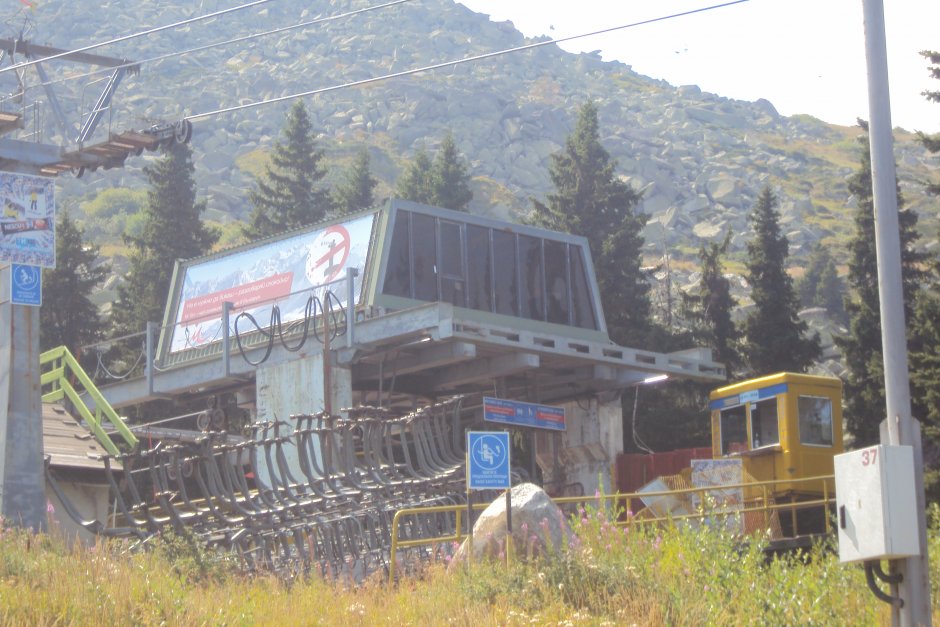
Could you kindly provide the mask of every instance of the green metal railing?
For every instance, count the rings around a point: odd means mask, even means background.
[[[116,455],[120,454],[120,450],[105,430],[104,423],[108,422],[130,447],[137,446],[138,440],[111,406],[78,362],[65,346],[60,346],[40,354],[41,382],[44,392],[42,396],[42,402],[54,402],[68,399],[76,411],[87,424],[97,440],[109,454]],[[94,410],[89,409],[82,396],[83,392],[94,402]],[[73,382],[79,386],[77,390]]]

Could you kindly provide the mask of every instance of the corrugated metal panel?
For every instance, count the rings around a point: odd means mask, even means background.
[[[42,405],[43,431],[43,446],[44,454],[51,457],[51,466],[58,467],[104,470],[104,463],[96,457],[107,453],[88,429],[77,421],[60,404],[46,404]],[[113,462],[111,468],[120,469],[120,464]]]

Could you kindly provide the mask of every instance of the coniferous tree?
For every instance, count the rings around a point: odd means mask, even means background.
[[[473,196],[469,186],[469,176],[467,167],[460,158],[457,149],[452,133],[448,133],[444,139],[433,163],[430,174],[432,194],[432,204],[442,207],[459,211],[467,211]]]
[[[409,163],[396,186],[396,195],[400,198],[420,203],[461,211],[468,211],[468,206],[472,199],[472,191],[470,190],[468,168],[459,155],[452,133],[448,133],[443,140],[440,148],[433,160],[423,147],[418,150],[413,161]]]
[[[316,147],[312,125],[303,102],[298,99],[288,114],[283,134],[283,141],[275,144],[265,175],[257,180],[257,188],[250,192],[249,199],[253,207],[248,224],[243,229],[244,235],[251,239],[263,238],[283,231],[309,225],[325,219],[331,207],[331,198],[329,192],[318,185],[326,174],[322,164],[323,152]]]
[[[110,275],[110,264],[100,262],[99,247],[85,243],[83,230],[71,219],[69,210],[65,209],[60,214],[56,230],[56,268],[44,270],[44,296],[40,314],[40,345],[44,351],[64,344],[75,356],[80,356],[80,347],[94,342],[101,338],[104,326],[97,307],[90,299],[90,294]]]
[[[886,405],[884,385],[883,354],[880,321],[880,297],[878,283],[870,151],[867,138],[862,139],[861,166],[848,181],[849,190],[858,202],[855,217],[855,234],[850,244],[848,282],[851,294],[845,298],[845,308],[849,321],[849,335],[835,339],[847,370],[844,391],[846,423],[849,431],[854,435],[857,447],[872,444],[879,440],[879,424],[885,417]],[[904,296],[905,319],[911,321],[915,299],[923,273],[919,267],[924,257],[915,250],[917,214],[904,208],[904,200],[899,191],[897,197],[901,259],[902,289]]]
[[[426,150],[422,146],[416,153],[413,161],[408,164],[405,171],[396,186],[396,195],[402,199],[424,204],[433,204],[434,195],[432,185],[432,162]]]
[[[205,203],[197,200],[191,149],[185,144],[172,144],[161,159],[144,169],[150,185],[145,213],[145,223],[140,237],[125,238],[131,247],[130,268],[123,285],[118,288],[118,298],[114,306],[113,320],[118,336],[143,331],[148,321],[162,322],[175,261],[205,254],[218,239],[218,231],[204,226],[200,217],[206,207]]]
[[[369,152],[365,149],[361,149],[357,154],[350,169],[346,174],[344,180],[337,188],[335,192],[335,200],[334,204],[339,215],[345,215],[371,208],[375,204],[374,190],[378,182],[371,174]]]
[[[930,65],[928,69],[930,76],[935,79],[940,80],[940,52],[924,50],[920,54],[926,59]],[[932,134],[927,134],[920,132],[918,134],[922,143],[929,152],[934,153],[940,152],[940,133]],[[940,91],[927,90],[922,93],[929,101],[940,103]],[[940,183],[934,183],[927,186],[928,193],[940,195]]]
[[[786,273],[786,262],[788,255],[788,240],[780,231],[776,198],[769,187],[765,187],[749,217],[755,235],[747,244],[747,269],[754,309],[745,321],[745,359],[754,375],[763,375],[781,371],[804,372],[821,353],[818,334],[806,338],[807,324],[798,318],[798,302],[791,277]]]
[[[645,347],[650,340],[649,333],[651,326],[649,285],[641,269],[642,230],[647,219],[636,211],[640,196],[630,185],[618,179],[615,173],[616,163],[600,143],[597,108],[589,102],[581,107],[574,132],[567,138],[564,150],[552,155],[549,172],[556,191],[548,195],[546,203],[534,201],[533,223],[550,229],[582,235],[589,241],[610,336],[619,345]]]
[[[810,254],[806,270],[804,276],[797,282],[796,287],[800,302],[803,307],[824,307],[832,319],[841,322],[845,323],[844,296],[844,285],[838,274],[835,261],[830,255],[828,246],[819,241]]]
[[[918,295],[913,314],[913,319],[909,319],[909,358],[911,367],[912,409],[914,417],[921,421],[925,464],[925,483],[929,501],[940,501],[940,256],[935,256],[927,265],[929,270],[925,287]],[[924,51],[920,54],[925,57],[931,65],[929,71],[932,78],[940,80],[940,52]],[[929,152],[940,153],[940,133],[930,135],[919,133],[922,143]],[[940,91],[926,91],[922,94],[930,101],[940,103]],[[927,184],[928,194],[940,195],[940,184]]]
[[[722,272],[722,257],[726,254],[730,241],[730,231],[722,243],[702,244],[699,253],[702,276],[698,292],[694,294],[682,294],[682,314],[689,324],[693,341],[712,349],[715,359],[724,364],[729,379],[741,365],[740,348],[741,333],[733,321],[732,314],[735,304],[734,299],[731,294],[729,281]]]

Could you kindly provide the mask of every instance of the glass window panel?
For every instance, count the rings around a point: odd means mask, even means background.
[[[566,243],[549,240],[544,240],[545,278],[545,284],[547,292],[547,318],[549,322],[566,325],[570,324],[570,295],[567,264],[567,247]]]
[[[383,290],[385,294],[411,298],[409,224],[410,212],[400,210],[395,215],[395,222],[391,240]]]
[[[745,405],[734,407],[721,410],[720,415],[721,439],[721,454],[725,455],[747,451],[746,412]]]
[[[527,318],[537,320],[544,320],[544,295],[542,269],[542,262],[541,239],[529,236],[520,235],[518,239],[521,276],[520,274],[522,299],[521,316]]]
[[[462,243],[460,228],[460,224],[451,222],[441,221],[440,225],[441,267],[442,275],[454,278],[463,278],[463,266]]]
[[[439,223],[440,229],[441,295],[441,300],[461,307],[465,306],[463,259],[461,224],[452,222],[442,221]]]
[[[751,418],[752,448],[779,444],[779,433],[777,409],[778,405],[776,397],[759,401],[751,404]]]
[[[590,329],[597,329],[597,320],[593,306],[593,295],[590,290],[583,258],[583,249],[572,245],[569,249],[570,254],[573,308],[573,322],[575,326]]]
[[[439,301],[436,263],[437,257],[436,251],[435,220],[432,216],[414,213],[412,219],[413,272],[414,298],[425,301]]]
[[[490,229],[473,225],[468,225],[466,230],[467,238],[467,255],[468,271],[467,275],[468,295],[468,306],[473,309],[485,311],[492,311],[492,282],[491,261],[489,240]]]
[[[493,247],[494,267],[500,270],[494,273],[495,285],[495,313],[517,316],[518,311],[516,239],[514,234],[501,231],[493,231]]]
[[[820,446],[832,446],[833,440],[832,408],[830,398],[800,396],[798,400],[800,442],[804,444]]]

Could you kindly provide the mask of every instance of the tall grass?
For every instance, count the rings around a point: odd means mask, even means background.
[[[606,511],[587,508],[571,519],[578,539],[571,545],[529,562],[474,564],[472,569],[436,562],[390,589],[382,576],[356,586],[324,581],[316,577],[288,582],[269,576],[242,576],[226,555],[208,553],[187,538],[169,537],[156,540],[152,552],[130,552],[122,542],[99,542],[95,547],[70,547],[55,535],[36,535],[10,528],[0,530],[0,623],[39,625],[65,624],[216,625],[356,625],[443,624],[472,625],[773,624],[872,625],[890,622],[889,609],[868,592],[861,567],[840,565],[832,543],[822,543],[807,552],[775,558],[765,557],[759,538],[743,545],[720,527],[622,528],[614,525]],[[930,549],[934,600],[940,591],[940,517],[935,506],[931,514]]]

